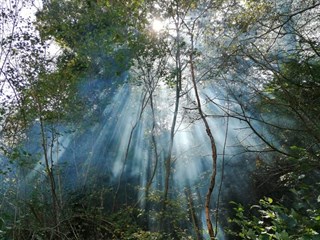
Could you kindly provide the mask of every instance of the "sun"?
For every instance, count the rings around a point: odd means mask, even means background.
[[[160,20],[156,19],[155,18],[152,22],[151,26],[153,31],[157,32],[161,32],[159,31],[163,30],[164,26],[164,22]]]

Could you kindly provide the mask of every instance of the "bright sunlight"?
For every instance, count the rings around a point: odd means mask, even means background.
[[[164,22],[160,20],[156,19],[155,18],[152,22],[152,29],[156,32],[161,32],[159,31],[163,30],[164,26]]]

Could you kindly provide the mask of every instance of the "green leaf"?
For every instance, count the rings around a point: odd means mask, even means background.
[[[289,235],[284,229],[281,233],[277,233],[275,234],[277,239],[282,240],[289,240],[290,238],[289,239]]]

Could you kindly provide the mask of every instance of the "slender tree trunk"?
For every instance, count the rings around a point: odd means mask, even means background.
[[[186,197],[187,197],[189,206],[190,214],[193,226],[194,226],[194,230],[196,234],[196,238],[197,240],[201,240],[203,239],[200,231],[199,222],[196,213],[192,196],[191,191],[188,187],[185,191]]]
[[[172,152],[174,140],[175,131],[177,120],[180,101],[180,97],[182,80],[182,75],[181,70],[182,72],[181,59],[180,38],[179,22],[178,20],[175,24],[176,30],[177,48],[175,56],[175,61],[176,67],[175,65],[176,70],[175,85],[176,89],[175,104],[172,123],[171,124],[170,135],[170,139],[168,151],[167,156],[165,160],[165,182],[164,193],[163,206],[163,210],[167,209],[166,208],[168,197],[170,178],[171,172],[172,156]]]
[[[216,180],[217,162],[217,154],[215,141],[213,136],[209,125],[205,115],[203,112],[201,103],[197,87],[197,85],[195,77],[194,60],[194,55],[193,57],[194,51],[194,43],[193,36],[192,32],[190,32],[191,44],[190,59],[190,63],[191,79],[193,84],[194,92],[196,97],[196,101],[199,114],[203,123],[204,123],[207,135],[209,137],[211,146],[212,169],[212,173],[211,175],[209,187],[206,195],[205,204],[205,209],[206,221],[210,239],[215,239],[215,231],[214,231],[211,219],[210,212],[210,206],[211,196],[214,189]]]
[[[141,109],[137,119],[131,129],[128,141],[126,148],[125,155],[123,161],[121,170],[118,181],[117,187],[115,191],[113,199],[113,204],[112,211],[113,213],[116,209],[117,201],[118,194],[121,186],[122,177],[124,173],[128,158],[131,145],[133,139],[133,135],[140,121],[145,108],[146,107],[149,100],[146,96],[147,96],[147,92],[143,95]]]
[[[167,154],[164,160],[165,177],[164,186],[164,192],[162,206],[162,210],[163,214],[164,214],[160,223],[160,227],[161,231],[170,232],[171,230],[171,225],[167,218],[167,210],[169,194],[170,186],[171,170],[173,158],[173,153],[172,155],[173,150],[174,138],[176,130],[177,121],[180,102],[180,98],[182,82],[182,65],[181,60],[180,31],[179,26],[180,28],[180,22],[179,17],[175,20],[176,36],[176,47],[177,47],[174,58],[175,58],[175,104],[173,114],[173,118],[171,123],[170,136],[168,150]]]
[[[58,198],[56,192],[56,187],[55,180],[53,172],[53,168],[52,161],[50,164],[50,160],[48,154],[47,143],[45,133],[44,125],[43,120],[41,115],[40,118],[40,125],[42,142],[43,154],[44,152],[45,167],[50,186],[52,201],[53,209],[55,220],[55,225],[57,226],[59,222],[59,203]]]
[[[45,165],[45,169],[49,183],[50,187],[52,203],[53,212],[54,216],[54,223],[57,231],[59,231],[58,227],[60,210],[59,201],[56,192],[56,188],[55,179],[53,171],[53,163],[52,158],[50,158],[48,150],[48,145],[44,123],[43,116],[42,117],[43,112],[43,108],[39,98],[35,95],[33,96],[38,106],[38,112],[40,124],[40,126],[41,142]]]
[[[146,186],[146,193],[148,194],[150,188],[152,183],[155,176],[158,165],[159,156],[158,151],[156,139],[154,131],[155,131],[156,123],[154,107],[153,100],[153,90],[150,94],[150,105],[152,113],[152,131],[151,129],[153,148],[154,146],[155,161],[153,170],[150,178]]]

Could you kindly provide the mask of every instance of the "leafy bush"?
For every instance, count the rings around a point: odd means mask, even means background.
[[[287,206],[279,202],[278,203],[274,202],[272,198],[267,197],[260,200],[258,205],[251,206],[247,211],[243,205],[233,202],[235,213],[235,217],[229,220],[229,222],[235,224],[235,226],[239,228],[239,231],[229,230],[229,234],[237,237],[241,239],[252,239],[271,240],[275,239],[284,240],[294,239],[309,240],[313,240],[320,239],[320,208],[319,182],[315,185],[319,188],[317,189],[300,185],[300,189],[291,189],[293,202]]]

